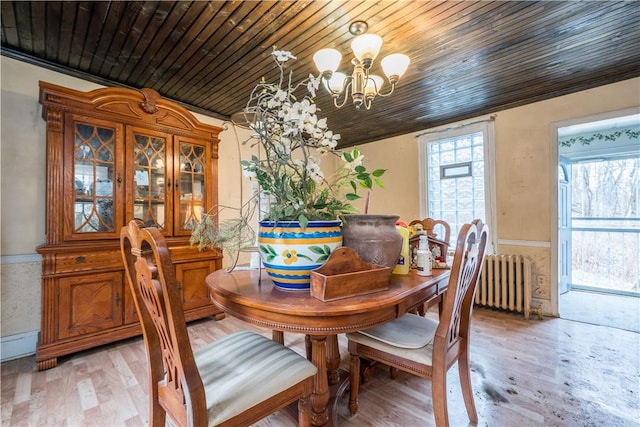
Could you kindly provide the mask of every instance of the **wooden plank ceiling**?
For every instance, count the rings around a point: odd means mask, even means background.
[[[633,1],[556,2],[538,1],[308,1],[79,1],[1,1],[2,54],[104,84],[137,88],[150,87],[194,110],[225,119],[244,108],[250,91],[260,78],[275,79],[275,67],[270,55],[273,46],[292,52],[298,59],[291,64],[295,81],[317,72],[311,58],[317,49],[334,46],[344,54],[340,70],[351,73],[349,23],[360,19],[369,22],[369,32],[381,35],[384,41],[380,57],[397,51],[410,55],[411,65],[392,96],[376,99],[370,111],[357,110],[349,103],[341,109],[335,109],[327,92],[321,91],[317,100],[333,131],[342,134],[342,145],[359,144],[423,129],[640,76],[640,7]],[[379,69],[379,58],[372,67]]]

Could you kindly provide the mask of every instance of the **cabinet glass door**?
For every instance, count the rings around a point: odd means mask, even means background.
[[[119,230],[118,218],[114,210],[117,190],[122,181],[118,173],[118,162],[116,152],[116,139],[117,133],[115,127],[104,126],[74,121],[73,195],[73,224],[72,235],[96,233],[114,233]]]
[[[179,201],[179,217],[176,219],[180,222],[175,225],[177,234],[189,234],[195,223],[201,220],[206,205],[205,201],[206,171],[207,150],[205,145],[192,142],[188,142],[181,138],[178,143],[179,159],[178,165],[179,169],[176,176],[179,180],[178,193],[176,196]]]
[[[131,131],[129,139],[133,141],[133,217],[140,219],[148,226],[154,226],[165,232],[170,232],[167,228],[167,220],[169,216],[170,207],[167,202],[166,188],[171,189],[167,174],[167,145],[168,137],[163,134],[154,134],[148,131],[141,132]]]

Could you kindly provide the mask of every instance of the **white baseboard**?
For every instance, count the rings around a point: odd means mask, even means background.
[[[3,362],[32,355],[36,352],[39,331],[32,331],[3,337],[0,337],[0,361]]]

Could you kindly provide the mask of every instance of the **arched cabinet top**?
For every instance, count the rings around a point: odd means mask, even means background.
[[[150,128],[162,131],[170,131],[171,133],[211,140],[215,143],[219,142],[218,135],[223,128],[203,123],[184,107],[173,101],[161,97],[157,91],[147,88],[137,90],[119,87],[101,88],[86,92],[79,91],[46,82],[40,81],[40,102],[43,106],[42,116],[47,121],[51,111],[59,111],[89,114],[99,118],[106,118],[127,124],[139,125],[143,124]]]

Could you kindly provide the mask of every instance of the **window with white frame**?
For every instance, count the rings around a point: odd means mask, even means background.
[[[488,119],[450,128],[435,129],[418,135],[420,148],[421,198],[421,216],[445,220],[451,226],[450,247],[454,251],[458,232],[463,224],[479,218],[489,225],[490,235],[488,253],[492,253],[495,246],[495,208],[493,158],[493,120]]]

